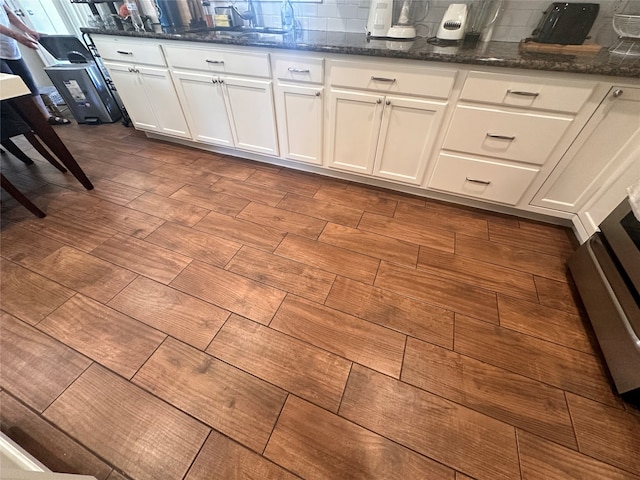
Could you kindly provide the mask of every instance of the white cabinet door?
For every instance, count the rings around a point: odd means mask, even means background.
[[[622,87],[613,87],[544,185],[543,185],[531,204],[574,213],[578,213],[597,191],[609,183],[616,170],[629,161],[634,161],[637,167],[640,147],[640,88]],[[629,185],[635,180],[630,177]],[[640,170],[635,176],[640,177]]]
[[[190,138],[190,133],[172,81],[167,69],[137,66],[138,65],[104,62],[123,102],[136,128],[184,138]]]
[[[172,72],[179,98],[184,108],[193,139],[200,142],[230,147],[234,147],[234,143],[223,94],[223,90],[217,76],[180,71]]]
[[[434,102],[404,97],[386,96],[384,102],[384,108],[382,122],[375,159],[373,175],[412,184],[421,184],[434,145],[446,104],[442,102]]]
[[[328,166],[338,169],[365,174],[372,174],[377,142],[380,128],[383,105],[383,96],[379,95],[332,89],[330,93],[330,111],[327,156]]]
[[[159,126],[160,133],[166,134],[183,138],[191,138],[187,123],[172,80],[167,69],[137,66],[135,67],[142,79],[148,99],[156,116]]]
[[[279,153],[273,101],[272,82],[267,80],[256,80],[225,76],[220,76],[220,81],[225,94],[232,130],[237,148],[264,154],[275,155]]]
[[[276,86],[276,107],[278,122],[278,131],[281,149],[281,154],[284,158],[317,165],[322,165],[323,116],[323,87],[307,87],[281,84]]]
[[[154,111],[145,91],[142,77],[135,72],[132,65],[104,62],[104,64],[108,71],[135,127],[144,130],[159,132],[160,128]]]

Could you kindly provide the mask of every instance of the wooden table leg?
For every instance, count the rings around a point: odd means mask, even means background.
[[[0,186],[5,190],[20,203],[32,213],[40,218],[44,218],[47,215],[35,205],[7,179],[4,175],[0,174]]]
[[[34,101],[30,96],[15,97],[9,101],[14,108],[23,119],[30,125],[32,129],[38,136],[73,175],[88,190],[94,189],[94,187],[72,155],[39,110]]]
[[[42,144],[38,139],[34,133],[31,131],[24,133],[24,136],[35,149],[52,165],[63,173],[68,172],[51,154]]]
[[[32,159],[25,154],[9,137],[8,139],[4,140],[0,143],[11,153],[22,162],[27,165],[31,165],[34,163]]]

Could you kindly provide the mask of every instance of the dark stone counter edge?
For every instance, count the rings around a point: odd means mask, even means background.
[[[211,32],[205,33],[188,33],[176,34],[81,28],[82,33],[165,40],[173,40],[214,44],[247,46],[326,53],[342,54],[441,62],[447,63],[536,70],[588,74],[621,77],[640,78],[640,58],[610,56],[605,47],[595,56],[556,55],[550,54],[519,54],[517,42],[491,42],[482,48],[468,49],[459,49],[454,53],[439,53],[434,51],[436,47],[429,44],[422,38],[416,40],[410,49],[406,51],[381,47],[387,43],[383,40],[367,41],[363,34],[352,34],[340,32],[304,32],[300,35],[272,36],[265,38],[257,38],[238,36],[232,37]]]

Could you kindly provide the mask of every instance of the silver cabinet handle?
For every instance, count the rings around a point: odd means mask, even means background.
[[[511,141],[515,139],[516,138],[515,136],[499,135],[500,134],[487,133],[486,136],[490,138],[498,139],[503,140],[507,140]]]
[[[374,81],[387,82],[392,83],[396,82],[396,79],[394,78],[379,77],[375,76],[371,76],[371,80]]]
[[[288,70],[289,72],[296,73],[310,73],[310,69],[306,69],[291,67],[289,67]]]
[[[125,55],[132,55],[133,53],[134,52],[127,51],[117,50],[117,53]]]
[[[623,90],[621,89],[617,89],[613,92],[613,96],[616,98],[620,97],[623,93]]]
[[[215,60],[205,59],[206,64],[207,63],[216,64],[224,64],[224,60]]]
[[[388,98],[385,102],[386,105],[390,105],[391,103],[391,102]]]
[[[524,91],[510,90],[510,89],[506,91],[509,94],[531,97],[535,97],[539,96],[539,92],[532,92]]]
[[[479,184],[486,185],[490,185],[491,183],[491,181],[480,180],[467,177],[464,179],[469,182]]]
[[[321,94],[319,91],[316,91],[315,94],[315,96],[319,97]]]

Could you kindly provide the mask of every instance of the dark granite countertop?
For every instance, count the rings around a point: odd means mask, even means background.
[[[531,53],[519,53],[517,43],[509,42],[496,42],[480,43],[476,48],[466,48],[454,46],[445,47],[432,45],[423,38],[417,38],[413,41],[392,41],[381,39],[368,40],[364,34],[354,33],[314,31],[301,31],[294,34],[243,34],[207,31],[198,33],[188,32],[176,34],[83,28],[82,32],[92,34],[102,34],[144,38],[179,40],[195,42],[275,48],[330,53],[360,55],[376,57],[396,58],[464,64],[601,75],[640,78],[640,58],[611,55],[603,48],[598,55],[566,55]]]

